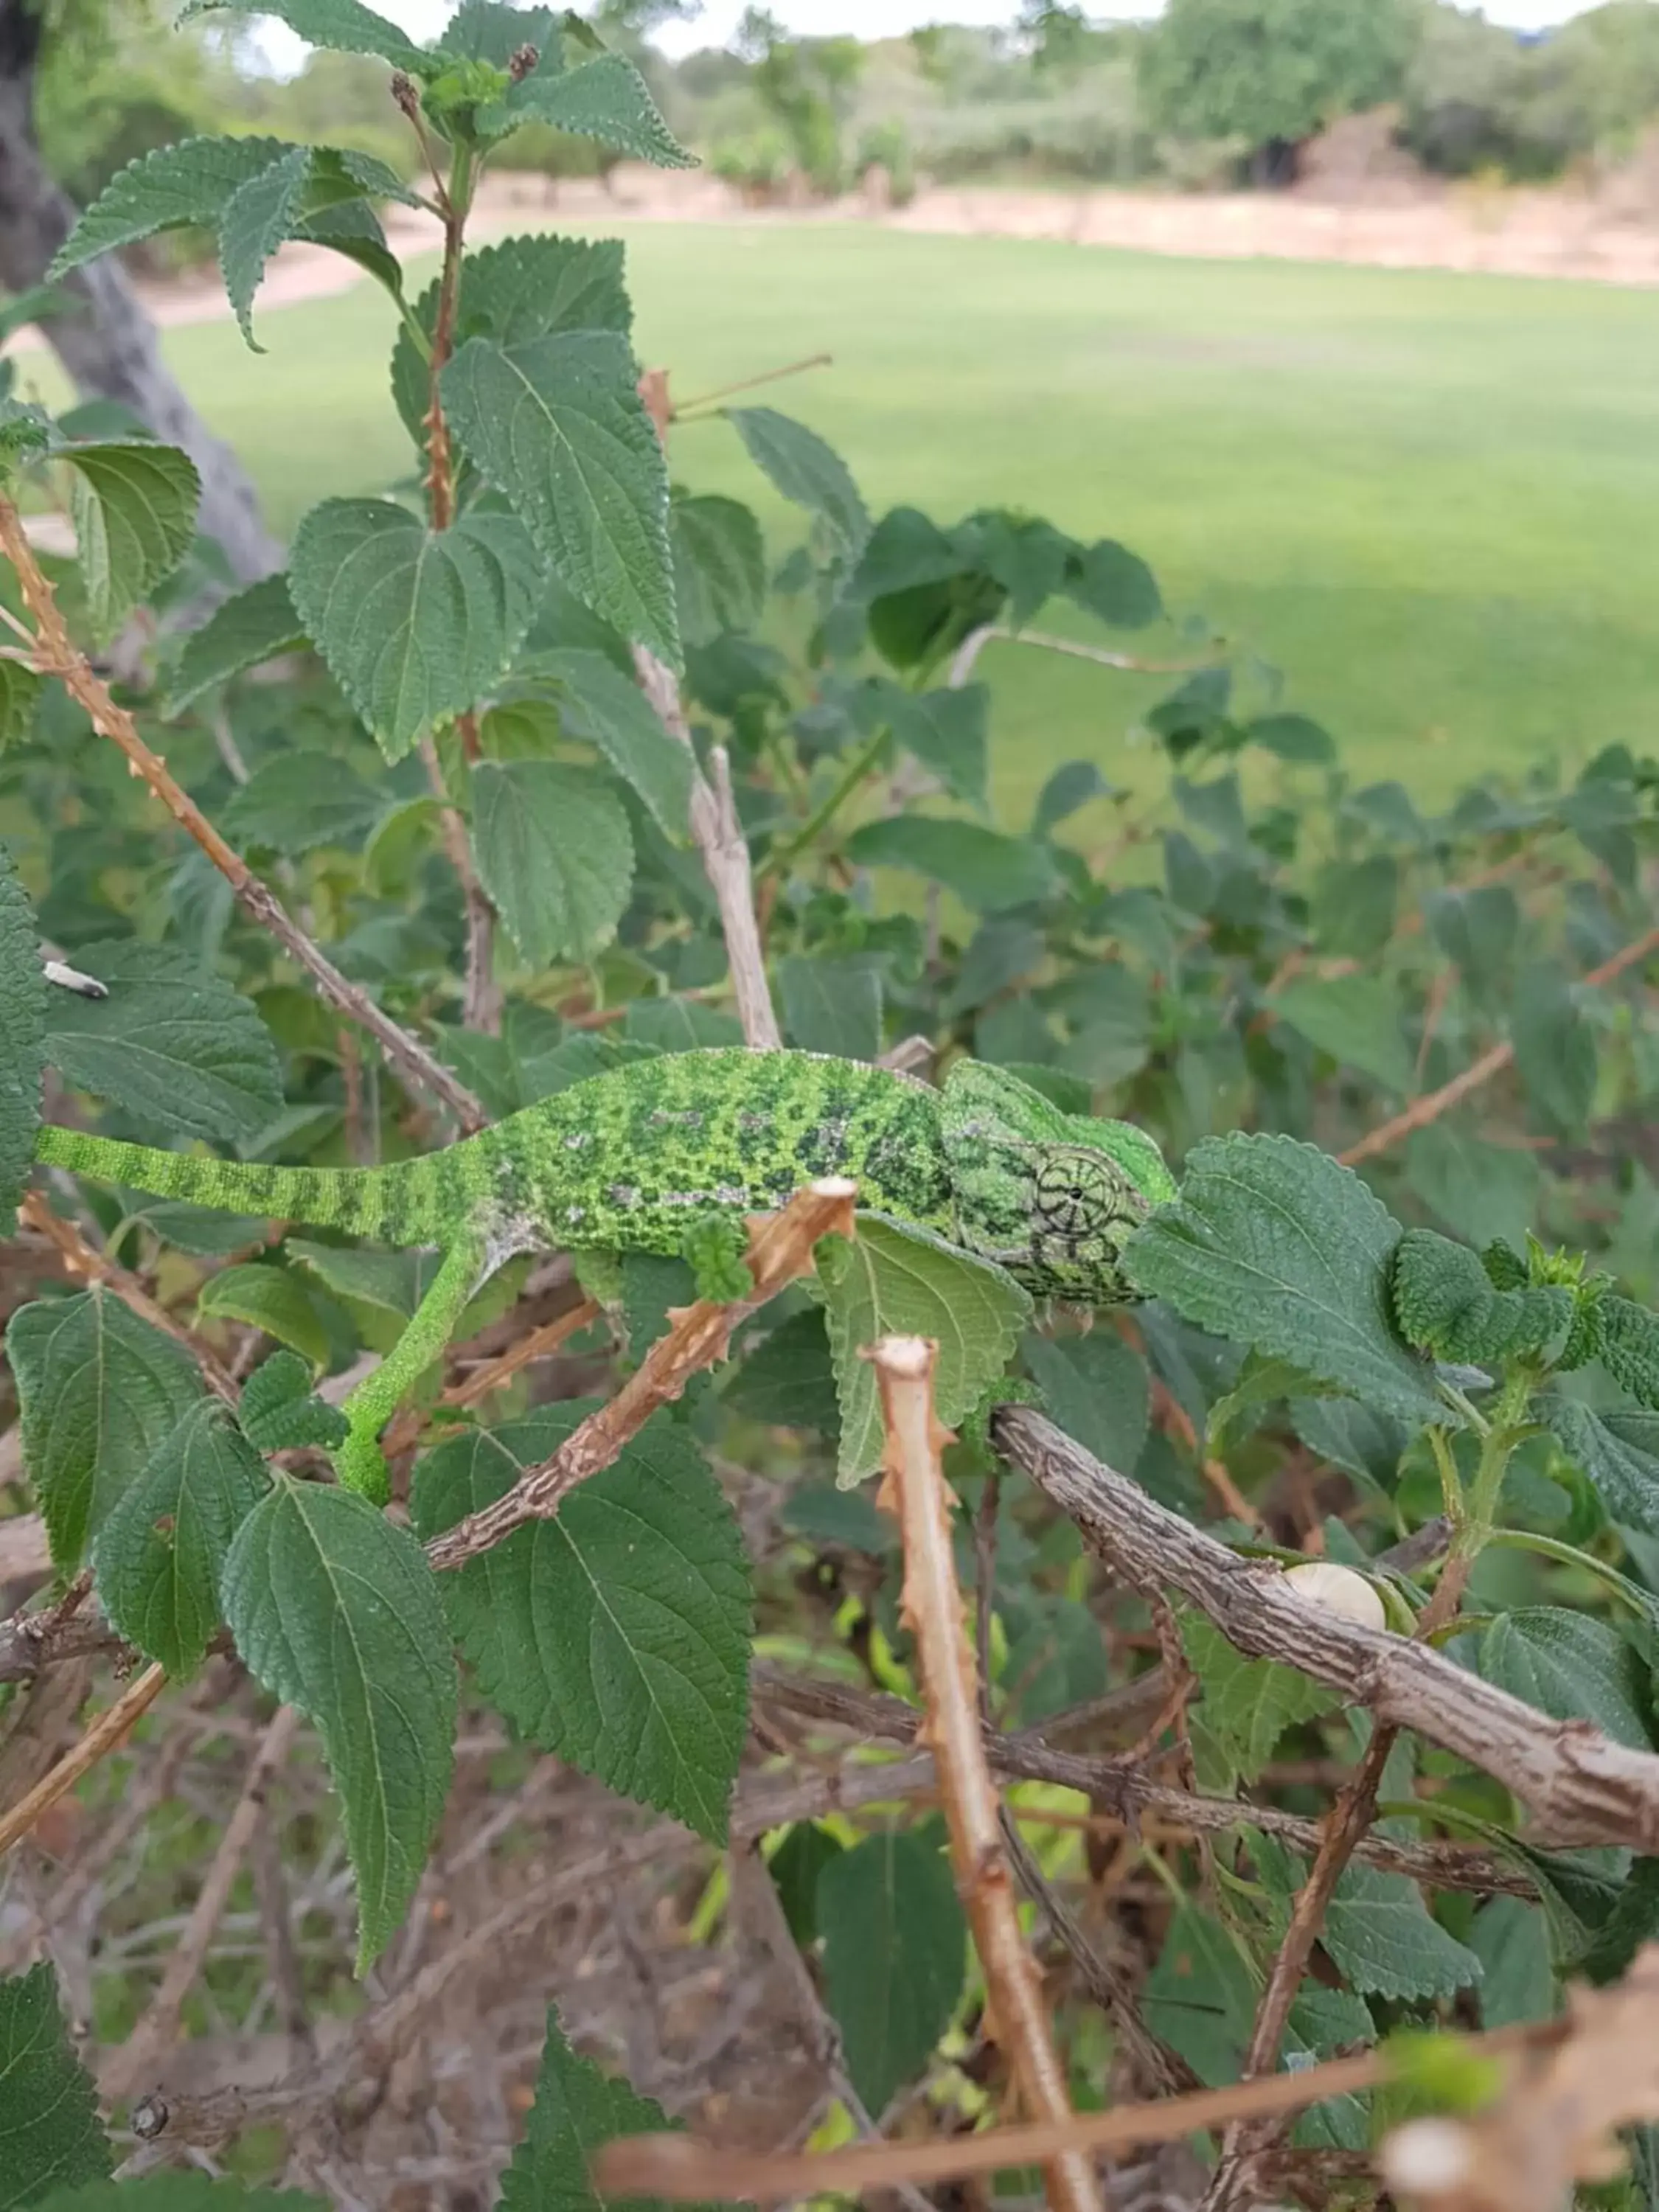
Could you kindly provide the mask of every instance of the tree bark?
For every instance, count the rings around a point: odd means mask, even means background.
[[[248,583],[282,566],[283,550],[264,527],[254,489],[231,447],[210,433],[161,359],[156,331],[115,258],[107,255],[64,280],[75,302],[43,323],[42,331],[81,394],[118,401],[131,409],[160,440],[184,447],[196,464],[203,482],[198,526],[221,544],[234,574]],[[33,93],[43,28],[33,0],[0,0],[0,283],[15,293],[40,282],[76,219],[76,208],[44,167],[33,124]]]

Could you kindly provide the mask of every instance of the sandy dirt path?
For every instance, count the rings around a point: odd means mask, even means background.
[[[748,208],[732,190],[706,173],[661,173],[631,164],[617,171],[615,196],[583,179],[549,186],[539,178],[504,174],[484,179],[471,232],[479,240],[526,223],[634,222],[726,222],[772,226],[865,222],[879,228],[933,234],[1042,239],[1194,258],[1282,259],[1588,280],[1636,286],[1659,285],[1659,215],[1609,197],[1538,191],[1488,194],[1449,190],[1400,199],[1343,199],[1258,194],[1200,195],[983,187],[926,188],[903,210],[883,209],[861,194],[808,209]],[[261,291],[262,312],[340,292],[365,279],[353,263],[321,247],[290,244],[274,257]],[[163,326],[221,319],[230,312],[216,271],[210,268],[140,287],[150,313]],[[389,210],[387,234],[404,254],[436,249],[441,236],[436,221],[416,210]]]

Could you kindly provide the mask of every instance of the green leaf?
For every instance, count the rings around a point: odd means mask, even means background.
[[[225,830],[240,846],[262,845],[286,857],[296,857],[321,847],[336,846],[359,852],[386,803],[345,761],[331,754],[307,750],[281,752],[265,762],[234,793],[222,816]]]
[[[535,610],[541,567],[523,527],[512,517],[487,514],[465,514],[445,532],[431,532],[410,511],[381,499],[325,501],[303,517],[291,547],[289,585],[306,630],[391,762],[402,758],[431,725],[477,706],[504,673]]]
[[[1615,1741],[1645,1752],[1654,1747],[1646,1717],[1653,1701],[1647,1671],[1631,1646],[1604,1623],[1589,1616],[1553,1607],[1520,1607],[1496,1620],[1481,1633],[1479,1670],[1485,1679],[1559,1720],[1587,1720]]]
[[[0,662],[0,754],[10,744],[26,738],[33,729],[37,711],[45,687],[45,679],[33,670],[16,661]]]
[[[848,1848],[830,1830],[816,1822],[796,1821],[787,1831],[782,1841],[766,1864],[775,1887],[792,1936],[801,1948],[809,1949],[820,1934],[817,1921],[817,1886],[824,1867]]]
[[[62,1571],[73,1571],[111,1510],[144,1470],[155,1449],[201,1396],[203,1385],[196,1363],[178,1343],[138,1317],[100,1286],[83,1293],[25,1306],[12,1316],[4,1343],[17,1384],[25,1468],[44,1513],[54,1562]]]
[[[1245,741],[1261,747],[1281,759],[1294,763],[1329,764],[1337,759],[1337,747],[1328,730],[1310,718],[1297,714],[1280,713],[1255,718],[1244,726]]]
[[[35,1134],[41,1118],[41,1083],[46,1058],[45,1038],[46,991],[40,945],[31,903],[3,845],[0,845],[0,1243],[15,1235],[17,1204],[27,1186],[32,1170]]]
[[[878,686],[881,714],[890,721],[896,741],[939,779],[950,796],[983,811],[988,804],[988,720],[990,692],[983,683],[938,689],[915,695],[890,679]]]
[[[1619,1386],[1649,1410],[1659,1410],[1659,1318],[1628,1299],[1613,1294],[1601,1297],[1595,1309],[1595,1355]]]
[[[1400,864],[1390,855],[1376,854],[1359,861],[1335,863],[1321,871],[1316,880],[1310,916],[1320,951],[1364,960],[1374,958],[1392,935],[1395,927],[1400,887]]]
[[[742,1363],[721,1395],[727,1409],[766,1425],[813,1430],[832,1438],[840,1435],[840,1411],[823,1314],[815,1310],[795,1313],[769,1334]]]
[[[1612,1521],[1642,1533],[1659,1535],[1659,1415],[1650,1413],[1600,1413],[1577,1401],[1549,1393],[1539,1400],[1536,1410],[1553,1431],[1564,1453],[1591,1480]]]
[[[179,25],[208,13],[276,17],[310,46],[376,57],[418,76],[432,73],[434,54],[414,42],[394,24],[356,0],[188,0],[177,18]]]
[[[920,2073],[948,2026],[963,1989],[966,1960],[966,1926],[948,1862],[938,1846],[937,1830],[874,1834],[828,1862],[819,1873],[816,1917],[823,1935],[823,1976],[830,2008],[840,2029],[849,2076],[867,2111],[880,2113],[896,2090]]]
[[[140,242],[162,230],[184,226],[217,228],[220,214],[240,188],[290,151],[285,142],[265,137],[192,137],[146,154],[120,170],[80,217],[53,261],[48,275],[57,277],[110,251]]]
[[[1516,1068],[1529,1105],[1548,1132],[1567,1137],[1577,1137],[1585,1125],[1596,1089],[1597,1053],[1595,1036],[1574,989],[1559,967],[1541,962],[1527,968],[1517,976],[1512,1004],[1511,1030]]]
[[[1466,982],[1479,994],[1489,992],[1499,979],[1511,955],[1519,930],[1521,909],[1513,892],[1507,884],[1495,884],[1437,893],[1426,902],[1425,915],[1436,942],[1460,970]]]
[[[444,1608],[483,1693],[530,1739],[627,1796],[665,1811],[716,1843],[726,1838],[729,1798],[744,1741],[752,1600],[739,1533],[730,1509],[686,1431],[657,1416],[607,1468],[573,1492],[554,1519],[536,1521],[443,1580]],[[598,1402],[586,1401],[446,1443],[423,1456],[416,1474],[412,1511],[425,1539],[504,1495],[526,1468],[548,1460]]]
[[[632,325],[632,311],[624,281],[623,246],[615,240],[588,240],[545,234],[513,238],[467,253],[459,337],[488,336],[506,348],[557,331],[610,331],[627,336]],[[400,332],[392,362],[393,396],[411,436],[420,442],[430,398],[430,370],[405,331]],[[411,311],[429,340],[434,332],[441,280],[435,277]]]
[[[735,500],[713,495],[676,495],[670,508],[670,527],[680,635],[687,645],[704,645],[725,631],[747,629],[759,621],[766,591],[765,550],[759,525],[750,510]]]
[[[1448,1419],[1429,1369],[1401,1346],[1393,1332],[1388,1275],[1401,1228],[1360,1178],[1313,1147],[1282,1135],[1235,1135],[1201,1141],[1189,1156],[1179,1200],[1161,1208],[1129,1243],[1124,1258],[1133,1280],[1148,1295],[1164,1298],[1188,1320],[1225,1339],[1285,1360],[1410,1421]]]
[[[1392,986],[1376,977],[1352,976],[1339,981],[1299,980],[1285,987],[1272,1001],[1273,1012],[1284,1022],[1336,1061],[1370,1075],[1397,1096],[1408,1091],[1413,1080],[1413,1060],[1403,1034],[1400,1001]]]
[[[113,2156],[100,2120],[95,2085],[74,2055],[59,2003],[56,1971],[45,1960],[21,1976],[0,1979],[0,2212],[37,2203],[51,2191],[108,2175],[113,2169]]]
[[[250,1442],[263,1453],[308,1446],[331,1449],[344,1440],[349,1428],[344,1415],[337,1408],[312,1395],[313,1366],[295,1352],[281,1349],[264,1360],[245,1383],[239,1411],[241,1427]]]
[[[781,496],[822,522],[833,545],[846,562],[856,562],[871,532],[871,520],[858,488],[844,462],[823,439],[803,425],[770,408],[726,409],[726,418],[738,432],[750,456]]]
[[[229,2177],[214,2177],[188,2169],[173,2168],[118,2182],[100,2181],[52,2195],[41,2208],[41,2212],[330,2212],[324,2201],[306,2192],[252,2188]]]
[[[619,2212],[635,2200],[614,2200],[600,2196],[591,2177],[591,2162],[600,2146],[619,2136],[668,2130],[675,2125],[653,2100],[636,2094],[625,2081],[606,2077],[594,2063],[574,2054],[565,2037],[556,2008],[550,2007],[543,2054],[533,2103],[526,2131],[501,2180],[501,2212],[607,2212],[614,2203]]]
[[[312,149],[297,145],[239,186],[220,212],[220,264],[228,298],[247,344],[254,351],[263,351],[253,338],[252,306],[270,256],[292,233],[312,167]]]
[[[1395,1251],[1392,1275],[1392,1302],[1402,1334],[1445,1362],[1487,1364],[1538,1351],[1566,1332],[1573,1314],[1573,1293],[1561,1285],[1501,1291],[1494,1289],[1478,1254],[1429,1230],[1415,1229],[1405,1232]]]
[[[201,1317],[230,1319],[254,1328],[309,1360],[314,1373],[325,1370],[330,1362],[329,1332],[300,1279],[288,1269],[272,1265],[250,1263],[228,1267],[210,1277],[203,1285],[197,1304]]]
[[[347,1844],[357,1884],[360,1914],[359,1973],[365,1971],[394,1933],[419,1878],[449,1787],[459,1682],[435,1578],[415,1540],[354,1492],[280,1477],[238,1530],[224,1573],[221,1596],[239,1653],[265,1690],[296,1707],[319,1729],[330,1774],[343,1801]]]
[[[1028,1334],[1021,1347],[1024,1364],[1057,1425],[1089,1451],[1115,1468],[1127,1473],[1134,1468],[1146,1440],[1149,1421],[1149,1382],[1145,1363],[1121,1338],[1101,1330],[1088,1334],[1057,1339]]]
[[[1448,1230],[1478,1248],[1497,1238],[1519,1247],[1539,1213],[1541,1179],[1536,1155],[1528,1151],[1490,1143],[1468,1127],[1445,1121],[1414,1133],[1405,1154],[1408,1182]]]
[[[283,1106],[280,1073],[273,1042],[255,1006],[180,951],[123,939],[76,947],[76,964],[106,985],[109,996],[95,1000],[66,992],[53,993],[47,1006],[47,1058],[70,1085],[111,1100],[145,1122],[193,1137],[236,1139],[254,1136],[267,1127]]]
[[[662,167],[696,167],[696,159],[678,143],[664,121],[638,70],[621,53],[602,52],[575,68],[554,72],[535,70],[499,101],[485,105],[478,112],[478,128],[490,136],[503,133],[526,121],[537,121],[573,134],[595,138],[616,150]]]
[[[1183,1644],[1203,1690],[1202,1716],[1208,1728],[1232,1757],[1243,1781],[1255,1782],[1288,1728],[1329,1711],[1338,1701],[1337,1693],[1296,1669],[1276,1662],[1243,1658],[1207,1618],[1182,1611],[1180,1620]]]
[[[1039,795],[1033,814],[1031,835],[1043,837],[1093,799],[1113,796],[1117,787],[1109,783],[1093,761],[1078,760],[1065,763],[1049,775]]]
[[[116,634],[135,606],[177,568],[193,542],[200,482],[195,465],[185,453],[168,445],[137,441],[64,447],[62,457],[76,472],[71,507],[89,620],[97,638],[106,641]]]
[[[268,659],[307,645],[307,633],[295,611],[285,573],[269,576],[222,603],[207,622],[185,639],[167,698],[168,718],[176,717],[205,691]]]
[[[1060,879],[1049,851],[1042,846],[971,823],[906,815],[872,822],[860,828],[848,842],[848,855],[860,866],[902,868],[938,881],[977,913],[992,913],[1044,900],[1059,890]]]
[[[684,838],[688,833],[690,800],[695,766],[691,750],[668,732],[639,686],[627,679],[601,653],[583,649],[560,649],[538,657],[534,665],[535,677],[556,682],[568,696],[570,725],[575,733],[591,740],[643,801],[658,824],[669,836]]]
[[[175,1676],[188,1676],[199,1666],[220,1622],[219,1583],[234,1533],[269,1487],[263,1462],[219,1401],[204,1398],[164,1437],[143,1470],[112,1510],[98,1532],[92,1555],[99,1597],[112,1624],[125,1638]]]
[[[880,971],[869,957],[790,955],[777,962],[775,974],[789,1042],[799,1049],[858,1060],[873,1061],[880,1050],[882,995]]]
[[[592,330],[550,333],[507,348],[478,337],[464,344],[441,374],[442,396],[453,432],[470,459],[522,518],[558,578],[586,605],[678,670],[681,664],[667,528],[668,483],[659,440],[637,392],[635,368],[628,342],[621,334]]]
[[[1470,1946],[1482,1966],[1480,1999],[1482,2023],[1488,2030],[1550,2018],[1559,2007],[1557,1979],[1551,1955],[1547,1918],[1540,1907],[1520,1898],[1505,1896],[1492,1899],[1476,1914],[1470,1934]]]
[[[1291,1362],[1261,1357],[1253,1352],[1248,1354],[1234,1386],[1211,1406],[1206,1437],[1206,1449],[1212,1454],[1222,1454],[1255,1432],[1269,1408],[1277,1404],[1316,1401],[1325,1395],[1324,1385]]]
[[[827,1239],[818,1251],[817,1285],[824,1304],[842,1417],[837,1473],[843,1486],[855,1483],[879,1466],[884,1445],[879,1401],[873,1367],[859,1356],[862,1348],[889,1334],[915,1334],[938,1341],[934,1402],[942,1424],[955,1428],[975,1409],[1006,1367],[1032,1308],[1026,1292],[1005,1272],[924,1233],[872,1214],[860,1214],[856,1239]]]
[[[1076,561],[1064,588],[1075,602],[1110,626],[1120,628],[1143,628],[1160,617],[1164,610],[1158,586],[1147,564],[1115,541],[1101,540],[1085,550]]]
[[[584,960],[611,941],[630,896],[634,867],[632,841],[626,816],[615,794],[589,772],[544,760],[480,763],[472,771],[475,856],[480,879],[523,957],[532,968],[544,968],[558,960]]]
[[[1192,1904],[1183,1902],[1174,1911],[1158,1962],[1143,1990],[1142,2010],[1148,2028],[1183,2057],[1203,2081],[1212,2085],[1237,2078],[1239,2057],[1249,2039],[1256,1995],[1249,1969],[1235,1941],[1215,1920]]]
[[[1418,1888],[1408,1878],[1370,1867],[1350,1865],[1339,1880],[1322,1927],[1321,1942],[1352,1988],[1358,1992],[1407,2000],[1448,1997],[1482,1978],[1482,1962],[1476,1954],[1455,1940],[1429,1915]]]

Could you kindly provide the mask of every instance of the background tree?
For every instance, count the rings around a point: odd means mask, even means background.
[[[200,527],[221,544],[235,576],[250,581],[279,565],[280,550],[264,528],[252,483],[232,451],[209,431],[161,359],[155,331],[118,264],[106,257],[66,279],[70,305],[45,321],[44,331],[81,395],[116,400],[131,410],[160,439],[185,447],[202,475]],[[76,221],[76,206],[46,166],[35,126],[36,89],[43,63],[56,43],[77,42],[82,53],[94,52],[117,21],[134,20],[129,0],[0,0],[0,285],[21,293],[39,283]]]
[[[1155,122],[1178,137],[1240,140],[1249,148],[1252,181],[1264,185],[1293,181],[1298,146],[1339,117],[1375,105],[1397,94],[1413,42],[1413,16],[1405,0],[1171,0],[1164,16],[1146,41],[1142,86]]]

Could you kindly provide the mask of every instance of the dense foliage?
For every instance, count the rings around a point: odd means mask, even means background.
[[[69,1607],[99,1607],[164,1701],[213,1653],[304,1717],[336,1791],[356,1888],[361,1970],[386,1954],[408,1912],[449,1795],[460,1717],[485,1711],[616,1793],[616,1837],[633,1836],[623,1799],[723,1844],[755,1772],[791,1747],[748,1730],[751,1657],[892,1717],[872,1690],[915,1702],[914,1650],[900,1609],[895,1540],[859,1483],[879,1456],[874,1393],[857,1352],[889,1331],[946,1339],[950,1417],[968,1416],[1006,1370],[1064,1429],[1182,1523],[1207,1525],[1243,1558],[1346,1564],[1401,1646],[1426,1625],[1527,1725],[1578,1720],[1577,1741],[1642,1757],[1659,1741],[1659,1048],[1646,981],[1659,769],[1616,738],[1426,813],[1397,782],[1355,788],[1337,742],[1253,654],[1206,637],[1115,543],[1007,511],[872,515],[847,461],[771,405],[720,409],[760,474],[799,518],[801,543],[769,548],[754,512],[676,483],[672,408],[637,389],[623,252],[552,234],[465,250],[479,167],[528,123],[670,163],[684,159],[641,78],[547,11],[469,1],[435,52],[418,49],[349,0],[289,0],[273,13],[398,75],[397,98],[438,157],[445,275],[407,290],[375,208],[415,195],[360,149],[199,137],[145,156],[92,206],[65,267],[185,223],[215,234],[231,301],[256,343],[258,290],[284,238],[349,254],[399,312],[392,402],[410,434],[407,480],[384,497],[326,500],[302,520],[284,574],[200,614],[214,550],[195,538],[190,463],[106,408],[0,413],[12,502],[67,506],[76,560],[30,553],[14,535],[7,612],[34,642],[0,658],[0,1226],[25,1219],[6,1255],[13,1512],[40,1511]],[[335,1440],[338,1377],[384,1349],[420,1294],[426,1262],[53,1177],[28,1190],[41,1106],[112,1134],[313,1164],[386,1160],[632,1059],[737,1041],[727,950],[691,806],[728,763],[775,1001],[789,1043],[869,1060],[921,1039],[941,1071],[962,1052],[1016,1071],[1073,1112],[1109,1111],[1144,1125],[1184,1176],[1129,1249],[1142,1302],[1093,1328],[999,1304],[973,1262],[873,1224],[568,1498],[556,1519],[435,1573],[422,1549],[545,1462],[668,1328],[690,1285],[679,1262],[627,1261],[602,1312],[538,1360],[511,1356],[517,1340],[578,1310],[555,1270],[505,1275],[467,1325],[503,1328],[481,1389],[477,1358],[433,1371],[422,1416],[395,1438],[400,1509],[389,1516],[331,1485],[319,1449]],[[1614,1976],[1651,1929],[1654,1864],[1609,1815],[1571,1852],[1540,1849],[1525,1801],[1429,1727],[1374,1732],[1325,1680],[1246,1654],[1196,1602],[1173,1612],[1092,1559],[1066,1515],[998,1466],[983,1421],[966,1421],[951,1463],[995,1730],[1056,1741],[1095,1699],[1162,1666],[1177,1693],[1129,1770],[1168,1771],[1194,1823],[1122,1840],[1147,1877],[1113,1938],[1157,2072],[1074,1975],[1055,1984],[1078,2104],[1238,2075],[1322,1811],[1380,1747],[1383,1837],[1415,1875],[1357,1861],[1331,1898],[1268,2067],[1364,2045],[1401,2028],[1490,2027],[1549,2014],[1569,1978]],[[768,1839],[789,1930],[818,1977],[845,2051],[849,2096],[875,2116],[920,2079],[959,2124],[1006,2083],[955,1891],[909,1785],[849,1813],[833,1789]],[[982,669],[1044,649],[1044,607],[1097,625],[1104,714],[1115,665],[1176,662],[1178,681],[1141,732],[1158,772],[1121,788],[1103,747],[1055,768],[1032,816],[998,823],[988,800],[994,698]],[[49,1967],[0,1982],[0,2142],[11,2203],[101,2203],[112,2158]],[[657,2108],[605,2081],[550,2027],[506,2203],[592,2203],[583,2147],[662,2124]],[[1050,1877],[1115,1911],[1090,1795],[1023,1784],[1012,1801]],[[1329,2100],[1301,2124],[1302,2182],[1329,2195],[1406,2092]],[[198,2174],[123,2181],[134,2212],[241,2193]],[[352,1961],[315,1966],[319,2002],[345,2006]],[[240,2171],[260,2179],[286,2154],[256,2136]],[[105,990],[46,980],[43,945]],[[1486,1883],[1432,1841],[1485,1846]],[[698,1908],[706,1942],[726,1909],[717,1883]]]

